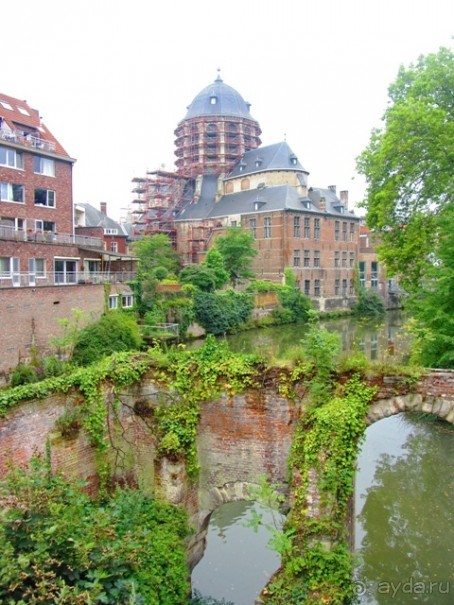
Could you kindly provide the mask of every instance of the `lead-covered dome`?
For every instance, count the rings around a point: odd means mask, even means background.
[[[184,119],[190,119],[195,117],[212,116],[228,116],[244,118],[253,120],[249,110],[250,106],[236,90],[230,86],[224,83],[219,74],[216,79],[212,84],[202,90],[193,100],[189,106]]]

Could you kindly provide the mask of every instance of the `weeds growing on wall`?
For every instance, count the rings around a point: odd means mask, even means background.
[[[291,537],[291,547],[283,555],[281,569],[264,591],[263,596],[268,605],[297,605],[301,603],[343,605],[355,596],[351,579],[353,568],[347,540],[348,513],[348,500],[352,496],[355,464],[358,448],[365,429],[365,415],[368,404],[376,391],[362,382],[358,376],[354,376],[333,396],[321,406],[313,408],[301,420],[292,444],[291,465],[293,472],[293,505],[284,528],[284,535]],[[314,500],[317,501],[318,511],[311,510]]]

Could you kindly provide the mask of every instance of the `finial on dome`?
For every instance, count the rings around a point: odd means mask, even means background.
[[[215,82],[223,82],[223,81],[220,75],[220,71],[221,71],[219,67],[217,69],[217,74],[218,74],[216,79]]]

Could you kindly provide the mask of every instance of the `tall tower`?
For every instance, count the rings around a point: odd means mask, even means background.
[[[259,124],[250,114],[250,106],[235,89],[225,84],[218,73],[216,80],[199,93],[188,107],[184,119],[180,121],[174,133],[176,137],[176,171],[179,176],[191,179],[204,174],[226,174],[240,159],[245,152],[257,148],[261,142],[260,138],[261,130]]]

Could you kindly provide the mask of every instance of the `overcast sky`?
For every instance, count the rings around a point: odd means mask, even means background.
[[[109,215],[118,220],[132,200],[132,178],[164,165],[169,171],[174,168],[174,131],[195,96],[216,78],[218,66],[225,83],[236,89],[251,106],[251,114],[261,124],[263,145],[286,140],[310,174],[309,185],[316,187],[336,186],[349,191],[352,205],[362,199],[366,184],[355,172],[355,159],[368,143],[371,129],[378,126],[387,102],[387,88],[396,76],[400,65],[415,62],[418,57],[452,45],[454,2],[450,0],[236,0],[217,2],[210,0],[105,0],[23,0],[2,3],[0,36],[2,52],[0,67],[0,92],[24,100],[40,111],[43,121],[76,161],[73,181],[75,202],[107,203]]]

